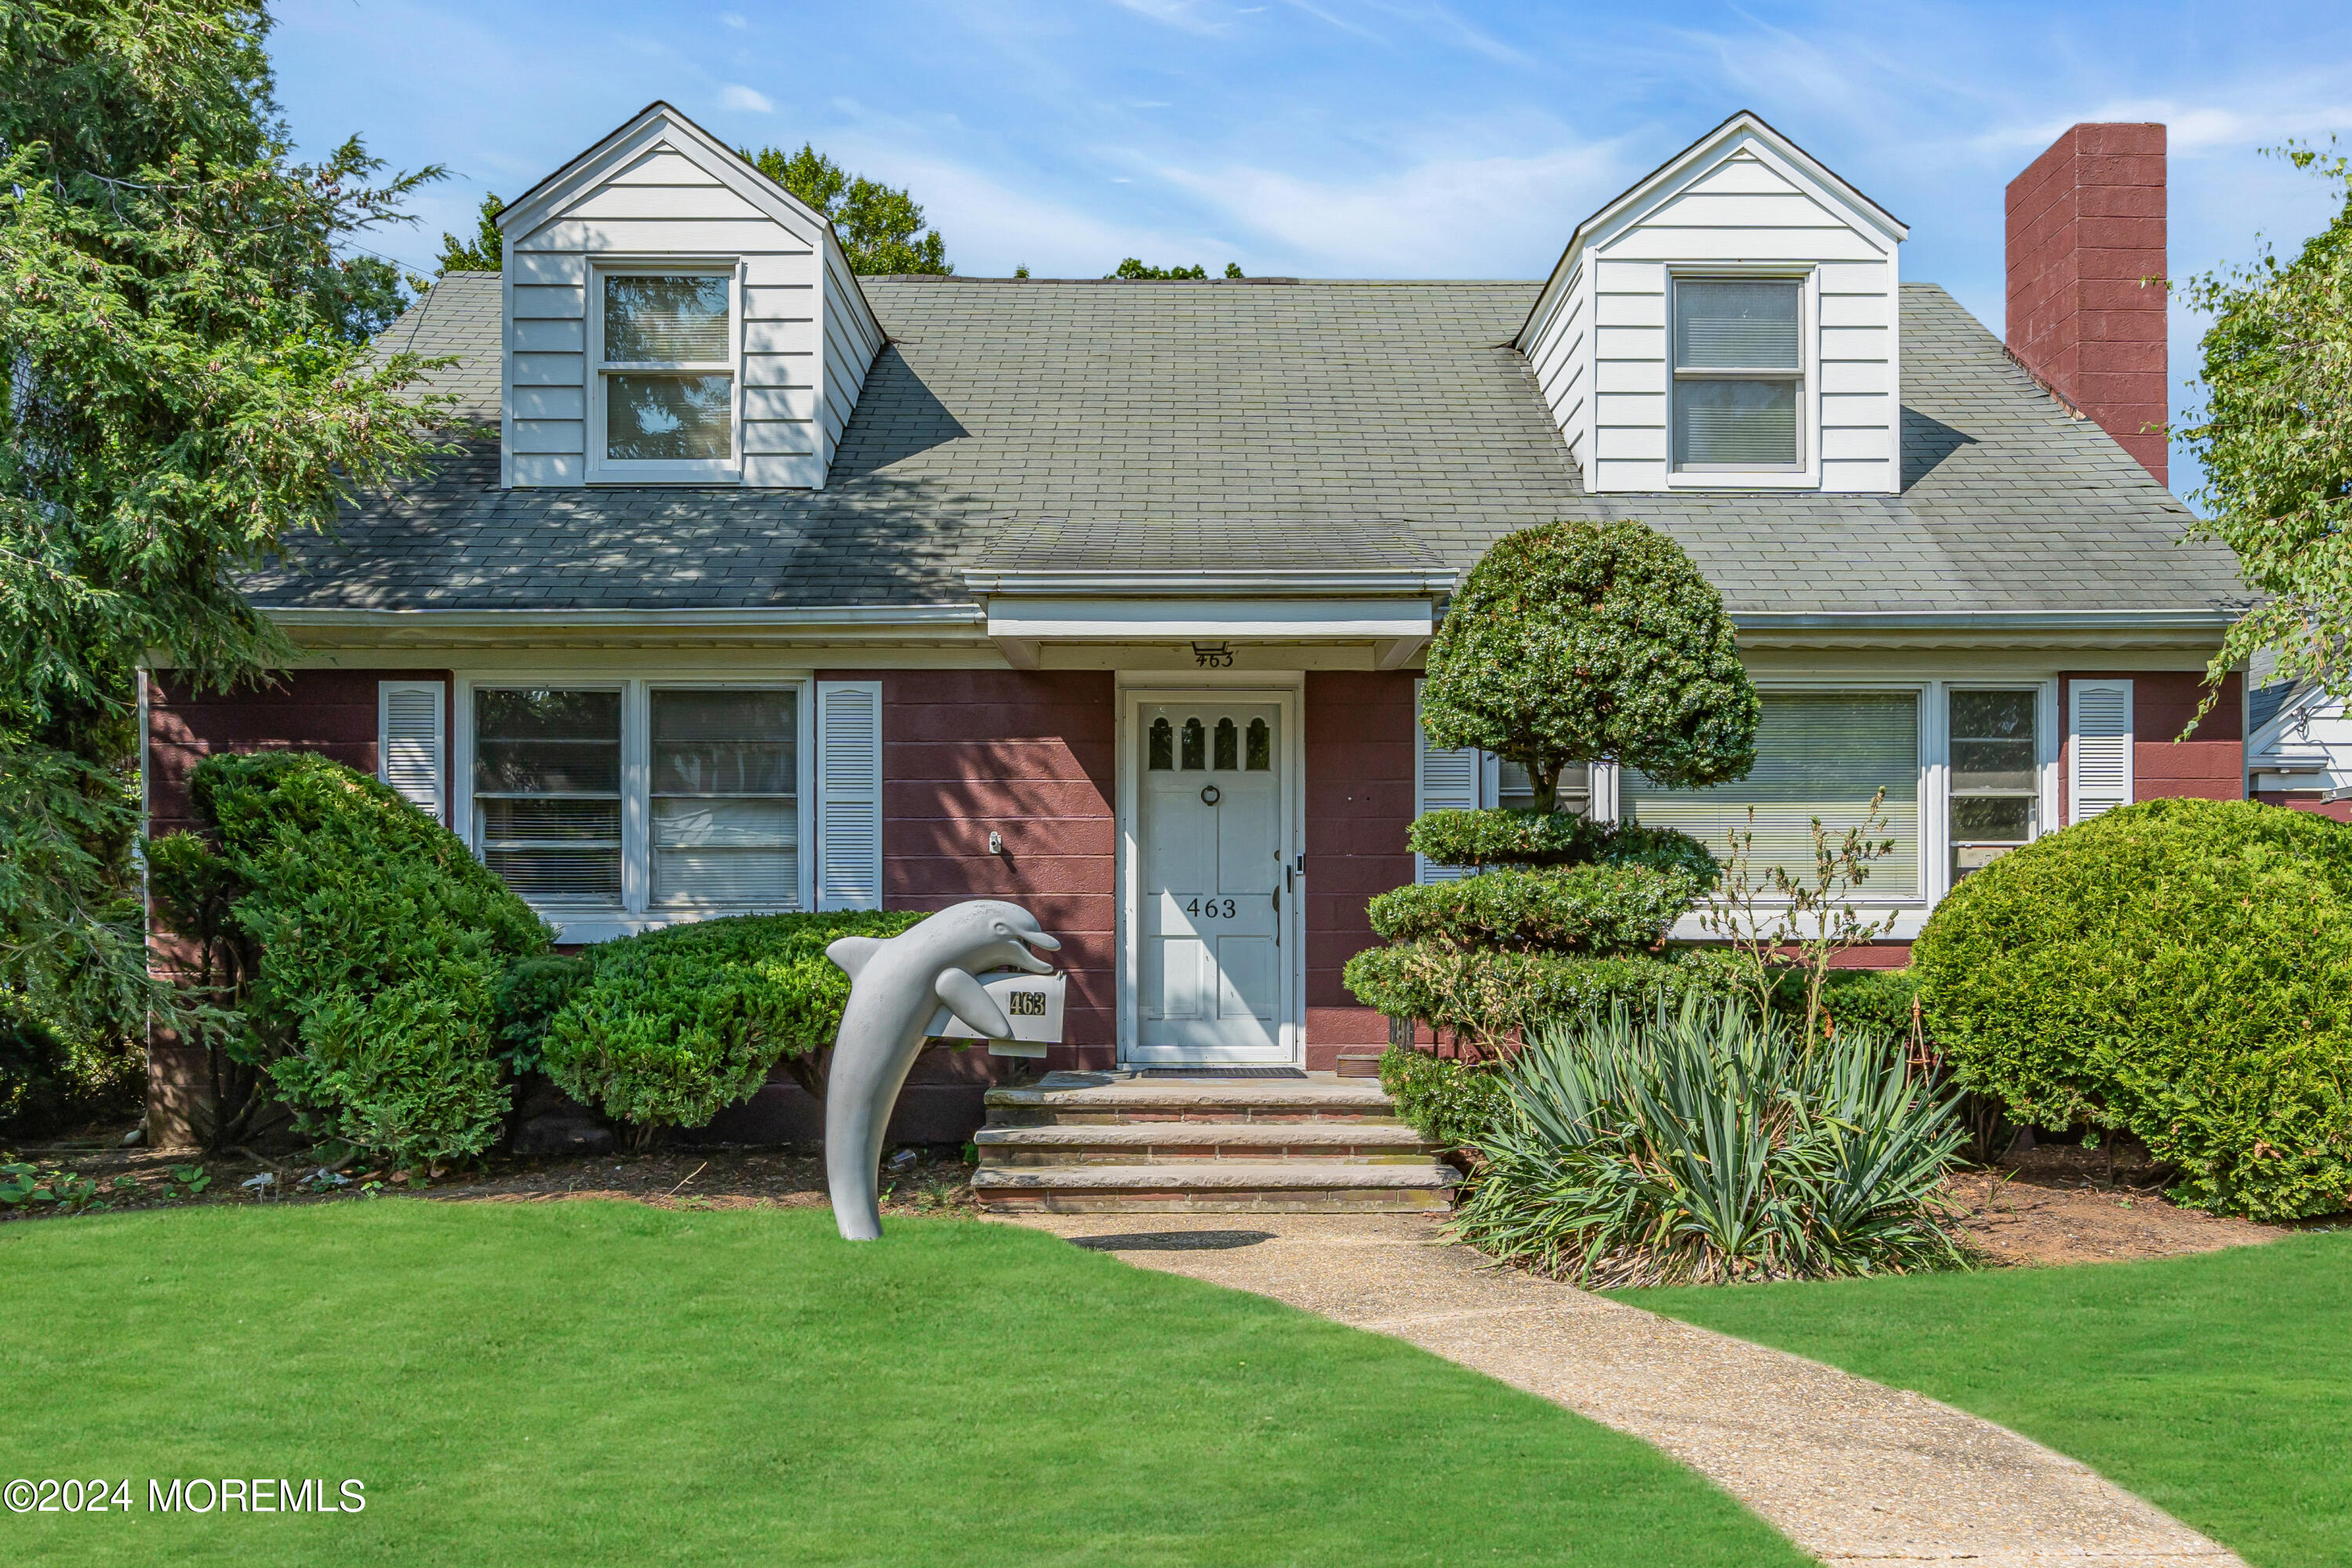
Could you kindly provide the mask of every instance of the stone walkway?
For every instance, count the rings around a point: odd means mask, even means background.
[[[1963,1562],[1987,1568],[2084,1563],[2125,1568],[2242,1568],[2239,1558],[2075,1462],[2000,1427],[1911,1393],[1895,1391],[1798,1357],[1654,1316],[1578,1289],[1486,1266],[1471,1250],[1441,1243],[1433,1223],[1417,1215],[1027,1215],[1015,1220],[1131,1262],[1265,1295],[1355,1327],[1395,1336],[1651,1442],[1707,1476],[1825,1563]]]

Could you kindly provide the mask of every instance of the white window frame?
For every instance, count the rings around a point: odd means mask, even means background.
[[[455,711],[447,786],[453,822],[478,859],[483,854],[474,812],[473,781],[476,691],[521,688],[621,690],[622,696],[622,898],[618,908],[534,902],[533,909],[559,927],[562,942],[592,942],[724,915],[797,911],[814,909],[815,734],[814,719],[815,681],[807,670],[781,671],[757,679],[679,668],[616,676],[605,668],[501,668],[462,673],[451,682]],[[651,692],[658,689],[795,690],[796,887],[793,902],[653,906],[651,900]]]
[[[1881,940],[1915,940],[1927,915],[1949,891],[1949,694],[1956,689],[2036,690],[2036,772],[2039,788],[2036,838],[2057,830],[2065,785],[2060,751],[2060,695],[2057,677],[2028,674],[2007,678],[1874,679],[1759,676],[1750,679],[1759,692],[1916,692],[1920,705],[1919,855],[1921,861],[1918,896],[1887,900],[1857,899],[1853,906],[1880,918],[1893,912],[1896,923]],[[1613,764],[1595,764],[1592,815],[1610,823],[1622,820],[1618,771]],[[1683,916],[1669,933],[1675,941],[1716,941],[1693,914]]]
[[[742,262],[736,257],[679,256],[673,257],[599,258],[589,268],[585,329],[586,424],[584,446],[588,482],[612,484],[740,484],[743,466],[743,307],[745,291]],[[726,362],[625,363],[608,365],[604,353],[604,289],[607,279],[634,276],[685,276],[724,277],[729,282],[729,353]],[[724,459],[614,459],[607,457],[607,377],[632,370],[694,374],[727,374],[730,377],[730,455]]]
[[[1821,446],[1820,282],[1818,267],[1810,264],[1697,262],[1667,266],[1663,359],[1665,397],[1665,466],[1668,489],[1819,489],[1821,482]],[[1686,469],[1677,467],[1675,457],[1677,386],[1679,380],[1738,379],[1737,374],[1695,371],[1685,379],[1677,369],[1675,291],[1682,282],[1796,280],[1800,286],[1800,372],[1796,396],[1798,464],[1748,469],[1717,468]]]

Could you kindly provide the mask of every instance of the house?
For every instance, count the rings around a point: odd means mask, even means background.
[[[1641,519],[1673,534],[1725,595],[1765,704],[1758,768],[1743,784],[1687,795],[1600,765],[1571,784],[1586,809],[1720,836],[1753,805],[1764,847],[1800,847],[1811,816],[1849,824],[1882,787],[1896,850],[1867,889],[1898,918],[1872,962],[1894,963],[1945,890],[2010,846],[2134,798],[2245,794],[2238,683],[2189,742],[2175,744],[2241,586],[2226,552],[2181,541],[2190,515],[2166,489],[2164,291],[2164,127],[2077,125],[2010,185],[2008,342],[1900,266],[1906,226],[1752,113],[1735,114],[1571,230],[1541,281],[1108,281],[854,276],[827,223],[668,105],[656,102],[505,209],[503,272],[448,274],[386,334],[392,345],[458,359],[434,382],[489,429],[423,481],[352,510],[338,540],[300,542],[247,584],[303,655],[277,688],[218,698],[153,669],[144,682],[152,829],[184,823],[189,767],[226,747],[308,746],[377,773],[456,831],[575,943],[734,910],[937,906],[980,894],[1020,900],[1064,940],[1071,988],[1058,1066],[1363,1063],[1389,1032],[1340,983],[1375,892],[1446,869],[1415,864],[1404,828],[1420,809],[1510,799],[1517,781],[1487,757],[1430,751],[1415,724],[1416,668],[1452,587],[1502,532],[1561,518]],[[987,1061],[959,1058],[908,1090],[910,1116],[969,1128]],[[799,1115],[777,1084],[728,1124],[745,1137]],[[190,1067],[161,1042],[158,1098],[185,1096]]]

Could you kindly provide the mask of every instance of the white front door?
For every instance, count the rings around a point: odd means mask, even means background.
[[[1129,739],[1135,782],[1135,1060],[1168,1066],[1288,1061],[1296,903],[1286,824],[1285,704],[1265,700],[1224,700],[1207,691],[1195,698],[1148,697],[1138,704]]]

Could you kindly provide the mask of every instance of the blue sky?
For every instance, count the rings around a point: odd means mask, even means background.
[[[2352,140],[2352,5],[2194,4],[1440,5],[1404,0],[1013,0],[990,5],[903,0],[701,5],[549,0],[279,0],[274,47],[282,101],[299,141],[313,152],[354,131],[396,166],[446,163],[453,176],[418,203],[419,226],[367,243],[428,268],[444,228],[465,230],[484,189],[516,195],[652,99],[664,97],[730,142],[820,146],[853,169],[911,187],[963,273],[1100,276],[1125,256],[1265,274],[1336,277],[1541,277],[1586,213],[1736,109],[1752,108],[1911,226],[1905,276],[1942,283],[1998,332],[2001,326],[2002,185],[2075,120],[2165,120],[2170,129],[2171,260],[2176,276],[2255,254],[2259,234],[2295,241],[2330,216],[2326,186],[2257,151],[2289,138]],[[2173,379],[2190,374],[2197,323],[2173,310]]]

